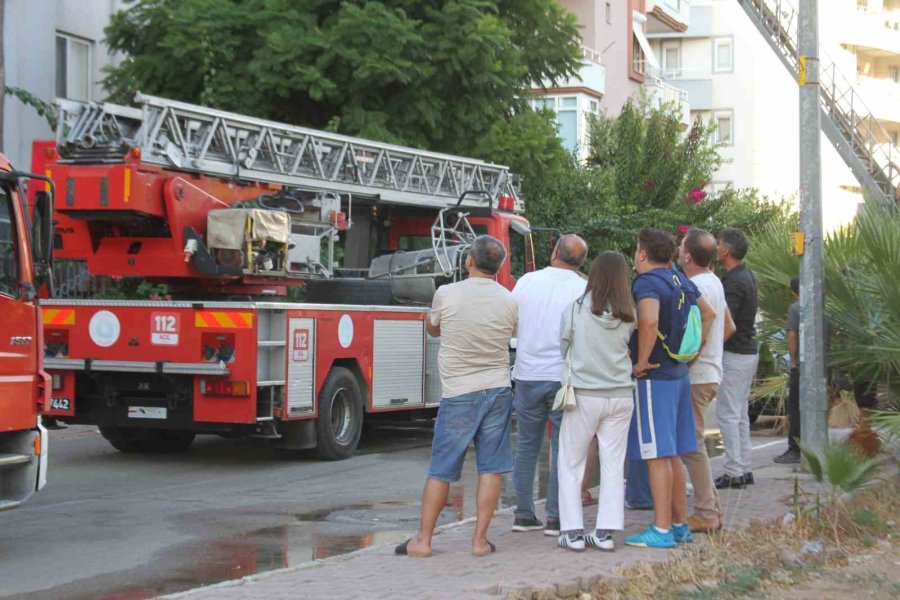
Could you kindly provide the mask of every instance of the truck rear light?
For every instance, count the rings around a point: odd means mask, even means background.
[[[42,453],[42,436],[37,434],[34,438],[33,447],[33,451],[35,456],[40,456]]]
[[[250,385],[248,381],[233,381],[225,379],[201,379],[199,385],[201,394],[211,396],[226,396],[245,397],[250,395]]]
[[[64,376],[58,373],[54,373],[51,375],[52,379],[52,390],[59,390],[63,388],[64,384]]]
[[[48,330],[45,333],[44,356],[51,358],[65,358],[68,353],[68,331]]]

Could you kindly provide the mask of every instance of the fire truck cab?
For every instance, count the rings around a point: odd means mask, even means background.
[[[38,290],[47,279],[50,259],[50,242],[52,235],[52,194],[48,191],[37,193],[33,219],[25,206],[21,183],[25,178],[44,179],[38,176],[14,172],[6,158],[0,154],[0,313],[3,317],[0,327],[0,511],[17,507],[46,484],[49,445],[46,430],[40,423],[40,413],[49,403],[50,379],[43,369],[42,334]]]

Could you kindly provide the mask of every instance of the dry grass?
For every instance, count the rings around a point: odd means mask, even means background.
[[[746,529],[736,532],[725,532],[706,537],[706,541],[680,548],[667,563],[652,565],[644,564],[622,570],[620,579],[600,581],[591,592],[593,598],[606,600],[743,598],[767,596],[777,589],[788,587],[807,578],[824,566],[844,566],[851,555],[862,552],[871,552],[873,547],[895,545],[899,543],[897,524],[900,513],[900,497],[897,486],[891,482],[870,489],[857,497],[825,508],[816,506],[815,500],[806,506],[796,505],[794,522],[785,523],[783,519],[767,524],[754,522]],[[821,544],[820,552],[803,551],[806,543]],[[808,497],[799,493],[795,497]]]

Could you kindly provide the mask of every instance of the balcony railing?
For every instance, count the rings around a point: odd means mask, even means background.
[[[711,79],[711,73],[710,69],[701,67],[679,68],[672,68],[658,69],[650,67],[648,75],[659,79],[671,81],[678,80],[686,80]]]

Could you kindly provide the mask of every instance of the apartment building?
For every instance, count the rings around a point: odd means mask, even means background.
[[[689,28],[682,32],[649,32],[651,47],[659,57],[660,71],[667,81],[689,93],[691,117],[714,121],[722,155],[729,161],[716,173],[709,187],[714,193],[731,186],[736,188],[757,187],[766,195],[797,197],[799,193],[799,127],[798,86],[735,0],[692,0]],[[819,3],[820,37],[823,65],[833,62],[856,89],[855,102],[864,102],[879,121],[880,143],[897,143],[900,127],[900,0],[831,0]],[[827,230],[851,220],[862,197],[859,183],[823,134],[822,141],[824,221]],[[782,8],[791,4],[790,0],[781,0]]]
[[[658,69],[659,63],[648,38],[651,32],[673,33],[686,31],[689,25],[690,5],[689,0],[559,0],[561,5],[576,15],[581,29],[583,65],[578,74],[556,85],[546,82],[533,90],[532,107],[550,109],[556,113],[559,131],[564,147],[582,160],[587,156],[587,114],[617,114],[627,100],[644,88],[652,103],[670,102],[678,106],[685,126],[689,124],[690,114],[688,94],[666,82],[660,74],[650,70]]]
[[[105,95],[101,84],[104,67],[115,62],[102,43],[104,28],[123,3],[118,0],[6,0],[3,39],[5,59],[5,85],[22,88],[48,103],[59,97],[85,101],[101,101]],[[28,169],[30,165],[32,140],[51,138],[53,134],[45,120],[15,98],[7,95],[3,113],[3,138],[0,142],[2,150],[17,168]]]

